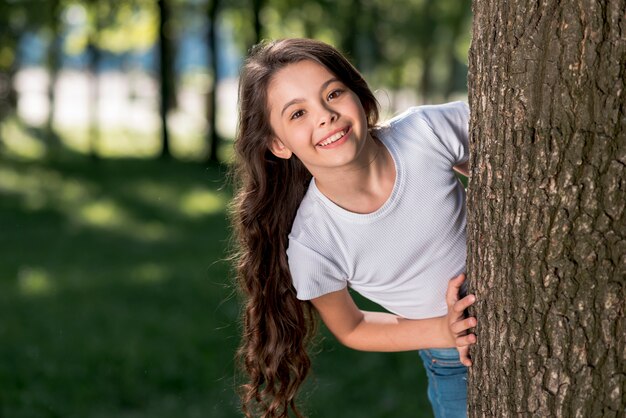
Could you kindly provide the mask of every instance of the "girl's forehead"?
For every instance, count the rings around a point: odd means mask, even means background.
[[[268,85],[268,95],[276,97],[279,96],[289,96],[307,94],[316,94],[327,85],[329,80],[339,80],[334,74],[324,66],[316,62],[307,60],[290,64],[284,67],[275,73]]]
[[[308,84],[312,84],[319,81],[321,79],[325,80],[331,78],[336,78],[336,76],[325,66],[315,61],[308,60],[304,60],[293,63],[291,63],[282,68],[275,73],[271,84],[278,84],[282,82],[292,82]]]

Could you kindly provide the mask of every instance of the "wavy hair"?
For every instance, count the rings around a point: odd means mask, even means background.
[[[239,86],[239,111],[238,130],[235,142],[235,162],[232,173],[235,181],[235,195],[231,208],[231,218],[238,247],[234,256],[238,284],[243,298],[243,333],[238,353],[240,364],[248,379],[240,388],[242,407],[245,417],[286,418],[291,410],[297,417],[303,417],[295,402],[296,395],[312,364],[306,350],[308,343],[315,332],[317,320],[311,302],[298,300],[292,282],[286,252],[289,234],[297,211],[312,176],[294,154],[288,161],[275,156],[268,150],[273,133],[269,122],[268,87],[276,73],[290,64],[310,60],[323,65],[358,96],[367,116],[368,128],[374,128],[378,119],[378,103],[364,79],[345,57],[330,45],[312,39],[286,39],[256,45],[251,50],[241,70]]]

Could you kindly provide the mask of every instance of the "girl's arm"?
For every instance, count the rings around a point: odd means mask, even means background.
[[[414,320],[406,319],[390,313],[361,311],[354,302],[347,289],[332,292],[311,300],[325,324],[341,343],[351,348],[366,351],[404,351],[428,348],[462,347],[475,343],[475,334],[465,334],[468,329],[476,325],[476,318],[463,318],[463,311],[476,300],[472,294],[458,301],[458,289],[463,280],[459,276],[450,282],[447,293],[448,314],[442,317]]]

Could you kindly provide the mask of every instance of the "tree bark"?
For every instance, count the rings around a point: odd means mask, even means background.
[[[509,1],[477,0],[473,4],[474,17],[473,38],[469,60],[471,178],[468,193],[468,273],[471,291],[477,295],[478,343],[472,350],[474,365],[470,371],[468,386],[469,416],[613,417],[626,415],[626,322],[624,314],[626,295],[625,167],[626,163],[626,2],[577,0],[571,2],[514,0]]]

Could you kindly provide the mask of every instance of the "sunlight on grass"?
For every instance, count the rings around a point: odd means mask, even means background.
[[[36,296],[48,294],[53,290],[53,286],[52,281],[48,273],[42,269],[29,267],[26,266],[19,269],[17,280],[20,293],[26,296]]]
[[[71,150],[81,154],[88,154],[95,148],[96,154],[102,157],[154,157],[160,153],[159,131],[149,133],[123,129],[109,130],[101,130],[96,138],[92,137],[88,129],[74,129],[70,130],[66,128],[57,130],[62,139],[63,144]]]
[[[103,131],[101,135],[101,139],[97,147],[97,154],[103,157],[124,157],[128,156],[139,157],[150,157],[158,155],[161,150],[161,145],[159,139],[159,133],[150,134],[128,131]]]
[[[129,157],[137,157],[141,158],[158,156],[161,151],[160,131],[149,132],[126,129],[102,130],[93,145],[94,140],[86,129],[80,129],[68,130],[59,130],[63,143],[70,149],[81,154],[89,154],[91,149],[95,148],[98,155],[106,158]],[[173,156],[183,160],[201,160],[205,158],[208,148],[204,128],[198,131],[184,132],[185,133],[172,132],[170,136],[170,149]]]
[[[7,192],[22,196],[24,208],[31,211],[41,209],[49,204],[49,192],[44,184],[44,178],[47,185],[54,189],[59,189],[53,184],[58,184],[61,180],[59,174],[52,170],[40,168],[34,168],[28,173],[23,173],[8,167],[4,167],[0,166],[0,192]]]
[[[185,160],[200,160],[204,159],[208,151],[209,142],[207,137],[208,133],[206,120],[203,114],[197,113],[198,107],[186,110],[178,109],[169,115],[168,120],[170,147],[173,156]],[[197,102],[196,105],[201,105]]]
[[[66,215],[69,221],[92,227],[111,230],[129,237],[146,241],[157,241],[176,236],[176,232],[161,222],[136,219],[126,210],[113,200],[96,197],[100,193],[97,187],[64,177],[54,170],[41,168],[31,168],[26,172],[20,172],[8,167],[0,167],[0,192],[6,192],[22,196],[23,208],[31,211],[52,208]]]
[[[106,158],[130,157],[137,158],[154,158],[160,154],[162,146],[160,136],[160,131],[150,131],[131,129],[102,129],[95,139],[87,127],[75,127],[55,126],[55,132],[62,146],[68,150],[83,155],[90,155],[94,148],[98,156]],[[7,119],[0,124],[3,151],[6,155],[28,160],[36,160],[45,157],[47,150],[47,143],[40,137],[46,133],[40,128],[30,128],[18,119],[13,117]],[[207,132],[205,126],[198,126],[197,129],[171,129],[170,136],[170,150],[173,157],[180,160],[189,161],[203,161],[207,159],[209,145],[206,138]],[[221,160],[228,163],[232,161],[232,139],[224,138],[219,146],[218,155]]]
[[[56,190],[60,193],[62,199],[66,201],[83,201],[89,199],[92,192],[84,184],[77,180],[71,179],[62,179],[63,186],[60,190]]]
[[[134,281],[140,283],[148,283],[146,284],[163,282],[166,278],[168,276],[169,272],[165,267],[159,264],[153,263],[146,263],[135,266],[130,272],[129,277]]]
[[[123,224],[128,222],[122,210],[116,205],[110,201],[103,200],[103,201],[90,202],[82,206],[80,213],[82,220],[86,221],[86,223],[96,226],[122,226]]]
[[[197,161],[205,159],[208,152],[208,147],[207,140],[205,136],[206,134],[204,130],[199,132],[186,134],[185,135],[175,134],[171,136],[171,151],[173,156],[178,159],[190,161]]]
[[[10,155],[24,159],[38,159],[43,157],[46,152],[46,148],[42,141],[37,139],[33,134],[20,127],[16,120],[6,121],[1,127],[2,133],[3,145]]]
[[[75,219],[80,223],[93,227],[111,230],[138,239],[148,241],[158,241],[175,236],[175,231],[170,230],[161,222],[140,221],[132,218],[121,206],[110,200],[103,199],[103,200],[84,202],[79,203],[78,207],[71,209]]]
[[[191,217],[198,217],[219,212],[224,210],[226,205],[226,196],[220,195],[208,190],[196,189],[190,191],[183,196],[181,200],[181,209],[183,213]]]
[[[231,140],[225,140],[219,147],[219,154],[220,161],[229,164],[233,163],[235,159],[234,148],[234,142]]]
[[[90,145],[88,133],[86,129],[80,128],[76,128],[72,129],[62,129],[58,131],[61,136],[63,144],[70,150],[80,154],[88,154],[90,149]]]
[[[214,214],[225,210],[227,204],[228,198],[225,194],[201,188],[194,188],[190,190],[181,190],[173,187],[169,187],[152,181],[139,181],[132,184],[132,191],[133,195],[140,197],[146,202],[183,215],[186,217],[195,218]]]
[[[145,202],[167,209],[174,209],[176,208],[175,204],[178,200],[179,191],[172,187],[160,183],[156,181],[148,180],[140,180],[128,185],[128,191]]]

